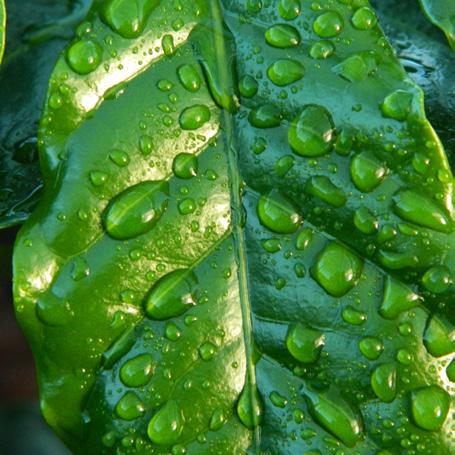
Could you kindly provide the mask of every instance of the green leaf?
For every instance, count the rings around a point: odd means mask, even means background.
[[[37,203],[42,184],[39,170],[37,146],[37,130],[50,74],[59,53],[74,33],[75,27],[85,16],[91,0],[66,1],[34,0],[11,0],[7,2],[8,10],[7,50],[0,72],[0,86],[4,88],[0,93],[0,115],[2,119],[0,130],[0,229],[25,221]]]
[[[4,0],[1,0],[0,3],[0,64],[1,62],[3,57],[5,45],[5,41],[6,21],[6,12]]]
[[[455,3],[451,0],[419,0],[420,3],[425,13],[431,22],[442,30],[446,36],[452,49],[455,50]]]
[[[70,44],[53,72],[41,127],[42,169],[46,183],[42,202],[18,235],[14,259],[16,311],[36,357],[44,417],[75,453],[272,454],[317,453],[402,453],[406,449],[442,455],[451,450],[453,417],[448,410],[453,374],[448,368],[453,347],[453,319],[455,243],[451,173],[443,147],[424,114],[422,91],[409,79],[381,31],[366,1],[321,2],[233,0],[184,2],[172,0],[138,1],[134,9],[124,0],[97,3],[87,18],[92,27]]]

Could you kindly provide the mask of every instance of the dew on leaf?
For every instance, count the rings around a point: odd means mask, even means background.
[[[101,46],[96,42],[92,40],[82,40],[73,44],[69,49],[67,55],[67,60],[70,67],[77,73],[83,75],[89,74],[97,68],[101,62],[103,50]]]
[[[301,38],[299,33],[296,28],[290,25],[286,24],[276,24],[268,29],[265,33],[266,42],[270,45],[274,47],[281,48],[286,48],[293,47],[299,45]]]
[[[154,443],[160,446],[168,446],[176,443],[179,439],[184,429],[185,421],[182,410],[174,400],[170,400],[158,410],[158,412],[153,416],[148,425],[147,432],[149,439]]]
[[[131,359],[124,363],[120,370],[120,378],[125,385],[129,387],[140,387],[145,385],[149,382],[154,371],[154,363],[152,357],[148,354],[142,354]]]
[[[318,330],[305,327],[299,324],[290,327],[286,336],[286,345],[288,350],[293,357],[300,362],[305,363],[314,363],[319,359],[321,351],[325,342],[325,335]]]

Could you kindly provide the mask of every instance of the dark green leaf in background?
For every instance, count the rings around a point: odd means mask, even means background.
[[[453,50],[455,50],[455,2],[452,0],[419,0],[422,7],[431,22],[440,28],[445,34]]]
[[[127,0],[98,2],[54,69],[41,125],[42,163],[45,186],[42,202],[18,235],[14,260],[16,311],[37,360],[44,417],[76,454],[116,453],[262,454],[447,454],[454,445],[450,407],[455,377],[452,355],[455,248],[451,171],[440,141],[425,117],[422,90],[408,77],[382,33],[367,1],[322,2],[234,0],[214,1],[138,0],[134,9]]]
[[[24,221],[36,204],[41,186],[37,152],[37,128],[43,105],[50,74],[60,51],[74,34],[76,25],[83,19],[90,4],[90,0],[55,1],[51,0],[7,0],[8,17],[6,54],[0,72],[0,228],[4,228]]]

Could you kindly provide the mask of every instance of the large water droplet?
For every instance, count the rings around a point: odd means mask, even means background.
[[[259,219],[262,225],[274,232],[282,234],[290,234],[295,232],[301,224],[302,219],[297,209],[294,204],[279,192],[276,190],[272,190],[272,191],[261,197],[258,203],[257,210]]]
[[[272,46],[280,48],[287,48],[291,47],[296,46],[300,43],[301,38],[299,33],[296,28],[290,25],[286,24],[276,24],[268,29],[265,33],[265,38],[267,43]]]
[[[425,347],[430,354],[435,357],[441,357],[455,352],[455,327],[447,320],[441,316],[437,315],[433,315],[429,320],[425,329],[423,339]]]
[[[129,387],[141,387],[145,385],[149,382],[154,371],[154,365],[152,357],[148,354],[142,354],[127,361],[120,369],[120,378],[125,385]]]
[[[286,86],[295,82],[301,79],[304,75],[304,68],[303,64],[295,60],[286,59],[278,60],[269,67],[267,73],[269,78],[275,85],[280,86]]]
[[[323,333],[317,330],[311,329],[298,324],[290,327],[286,337],[286,346],[291,355],[297,360],[303,363],[314,363],[319,359],[320,353],[324,345],[325,337]]]
[[[323,38],[327,38],[334,37],[341,33],[343,26],[343,20],[339,13],[332,11],[328,11],[323,13],[314,21],[313,25],[313,29],[317,35]]]
[[[182,84],[188,91],[192,92],[196,92],[201,88],[202,80],[198,72],[194,66],[186,64],[179,67],[178,72],[178,76]]]
[[[324,176],[315,176],[308,179],[305,188],[306,193],[318,198],[323,201],[337,208],[342,206],[347,202],[347,198],[343,190],[335,185],[328,177]]]
[[[402,312],[406,311],[416,306],[422,302],[422,298],[416,294],[406,285],[388,276],[386,280],[384,295],[379,311],[382,316],[387,319],[394,319],[399,316]]]
[[[121,419],[129,421],[136,419],[142,415],[145,411],[145,407],[137,395],[133,392],[127,392],[118,402],[115,409],[117,414]]]
[[[253,77],[249,75],[245,75],[240,79],[239,84],[239,89],[240,93],[243,97],[250,98],[251,98],[257,94],[258,90],[258,84],[257,80]]]
[[[288,137],[289,143],[295,153],[302,156],[309,157],[315,157],[323,155],[329,152],[332,146],[335,131],[333,121],[329,112],[324,108],[320,106],[308,105],[302,111],[299,116],[294,119],[288,131]]]
[[[173,162],[173,171],[176,176],[182,179],[189,179],[197,175],[198,169],[198,161],[196,156],[192,154],[188,153],[179,153],[175,158]]]
[[[309,406],[309,410],[315,420],[324,428],[333,435],[344,443],[347,447],[354,447],[361,437],[362,433],[362,426],[360,418],[357,414],[343,398],[337,393],[331,390],[327,393],[318,393],[308,390],[304,392]]]
[[[362,273],[363,267],[363,262],[358,256],[340,244],[333,242],[328,245],[319,255],[315,265],[311,270],[313,278],[330,294],[336,297],[340,297],[344,295],[356,285]]]
[[[242,423],[249,429],[253,429],[261,423],[263,410],[262,400],[256,386],[249,383],[246,383],[237,404],[237,413]]]
[[[174,400],[170,400],[153,416],[148,425],[147,430],[148,436],[152,442],[158,445],[166,446],[171,445],[176,443],[183,432],[185,421],[182,411]]]
[[[422,282],[426,289],[432,292],[437,294],[442,293],[446,291],[452,287],[453,281],[452,275],[450,271],[447,267],[443,266],[436,266],[429,269],[424,275],[422,279]]]
[[[391,363],[387,363],[378,366],[374,371],[371,377],[371,385],[373,390],[378,398],[382,401],[388,403],[392,402],[395,398],[396,394],[396,375],[397,373],[395,365]]]
[[[103,19],[111,29],[125,38],[134,38],[140,35],[146,24],[147,19],[155,7],[159,4],[160,0],[143,0],[132,2],[129,0],[110,0],[105,3],[103,10]]]
[[[179,121],[181,128],[185,130],[195,130],[201,127],[210,120],[211,116],[210,110],[207,106],[203,105],[194,105],[183,110],[180,116]]]
[[[301,4],[300,0],[281,0],[278,6],[278,10],[281,17],[286,20],[292,20],[296,18],[300,15],[301,11]]]
[[[73,44],[69,49],[67,55],[67,60],[69,65],[76,73],[84,75],[94,71],[100,64],[103,52],[102,47],[96,42],[92,40],[82,40]]]
[[[197,279],[193,272],[187,269],[180,269],[169,273],[160,279],[152,288],[145,299],[145,310],[148,317],[157,320],[163,320],[179,316],[196,304],[194,295]]]
[[[436,431],[440,430],[446,418],[449,411],[451,399],[449,394],[444,390],[437,386],[433,385],[413,391],[411,401],[412,415],[416,424],[423,429],[429,431]]]
[[[354,27],[360,30],[368,30],[373,28],[377,23],[377,18],[374,12],[370,8],[365,6],[357,9],[352,17],[351,21]]]
[[[382,112],[385,117],[391,118],[400,121],[406,120],[411,110],[413,98],[412,94],[403,90],[397,90],[386,97],[383,102],[381,106]]]
[[[443,209],[427,197],[410,190],[403,190],[394,195],[394,211],[403,219],[421,226],[447,233],[452,232],[453,228],[453,224],[448,216]]]
[[[360,191],[367,192],[371,192],[383,181],[387,174],[387,169],[371,152],[362,152],[354,157],[351,162],[350,170],[352,179],[355,185]]]
[[[115,197],[110,203],[103,214],[103,223],[108,234],[115,239],[129,239],[145,233],[154,227],[163,214],[166,209],[168,201],[167,190],[167,184],[157,181],[146,181],[129,188]]]

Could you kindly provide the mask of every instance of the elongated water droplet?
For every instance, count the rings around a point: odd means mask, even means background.
[[[115,409],[117,414],[120,418],[124,420],[129,421],[136,419],[142,415],[145,411],[145,407],[137,395],[133,392],[127,392],[118,402]]]
[[[362,435],[362,425],[360,417],[340,395],[330,389],[328,393],[318,393],[308,390],[304,392],[309,406],[309,410],[315,420],[324,428],[334,436],[340,440],[348,447],[354,447],[360,439]]]
[[[73,44],[69,49],[67,55],[67,60],[70,67],[77,73],[83,75],[87,74],[95,70],[101,62],[103,51],[102,47],[96,42],[92,40],[82,40]]]
[[[412,392],[411,397],[412,416],[416,424],[423,429],[429,431],[436,431],[440,430],[445,421],[446,418],[449,411],[451,399],[448,393],[438,386],[433,385],[416,390]]]
[[[297,46],[301,40],[300,35],[296,28],[290,25],[286,24],[276,24],[268,29],[265,33],[265,39],[268,44],[274,47],[283,48],[287,48]]]
[[[365,323],[367,319],[367,315],[363,312],[356,309],[350,306],[349,306],[344,309],[343,308],[342,317],[344,321],[350,324],[357,325],[361,325]]]
[[[288,403],[288,401],[286,398],[276,391],[272,391],[269,396],[270,400],[275,407],[281,408],[285,408]]]
[[[127,361],[120,369],[120,378],[125,385],[129,387],[141,387],[145,385],[149,382],[154,371],[154,365],[152,357],[148,354],[142,354]]]
[[[260,425],[262,419],[263,407],[262,400],[256,386],[246,383],[237,404],[237,413],[241,422],[249,429],[253,429],[259,425]]]
[[[313,238],[313,230],[309,228],[304,228],[299,234],[296,240],[296,248],[301,251],[305,250],[311,242]]]
[[[257,208],[258,217],[262,225],[274,232],[282,234],[290,234],[296,231],[302,222],[302,219],[297,209],[293,203],[276,190],[273,190],[260,198]]]
[[[283,117],[280,109],[276,106],[272,104],[266,104],[254,109],[250,112],[248,119],[251,125],[258,128],[271,128],[279,126]]]
[[[145,310],[148,317],[157,320],[163,320],[178,316],[184,313],[197,303],[196,302],[194,295],[197,278],[189,269],[180,269],[169,273],[160,279],[152,288],[145,299]]]
[[[386,363],[378,366],[374,371],[371,377],[371,385],[373,390],[378,398],[382,401],[388,403],[392,402],[395,398],[396,394],[396,375],[397,373],[395,364],[390,363]]]
[[[163,446],[168,446],[176,443],[183,432],[185,421],[182,411],[174,400],[170,400],[153,416],[148,425],[147,430],[148,436],[153,443]]]
[[[323,155],[329,152],[332,146],[335,131],[333,121],[329,112],[324,108],[320,106],[308,105],[302,111],[299,116],[294,119],[288,131],[288,140],[293,151],[299,155],[307,157],[315,157]]]
[[[163,214],[166,209],[168,201],[167,191],[167,184],[160,182],[146,181],[129,188],[115,197],[110,203],[103,214],[103,223],[108,234],[115,239],[129,239],[145,233],[154,227]]]
[[[449,216],[445,213],[443,209],[427,197],[410,190],[403,190],[394,195],[394,210],[398,216],[405,220],[427,228],[433,229],[437,231],[449,233],[453,231],[453,224],[450,220]]]
[[[291,355],[297,360],[303,363],[314,363],[319,359],[321,351],[325,342],[325,337],[323,333],[318,330],[311,329],[299,324],[290,327],[286,337],[286,346]]]
[[[198,169],[198,161],[196,156],[192,154],[188,153],[179,153],[175,158],[173,162],[173,171],[176,176],[182,179],[189,179],[197,175]]]
[[[253,77],[249,75],[245,75],[240,79],[239,84],[239,89],[240,93],[243,97],[250,98],[251,98],[257,94],[258,90],[258,84],[257,80]]]
[[[179,67],[178,72],[178,76],[182,84],[188,91],[192,92],[196,92],[201,88],[202,80],[198,72],[194,66],[186,64]]]
[[[402,312],[406,311],[416,306],[422,302],[422,298],[416,294],[406,285],[388,276],[386,280],[384,295],[379,311],[381,315],[387,319],[394,319],[399,316]]]
[[[336,297],[340,297],[344,295],[356,285],[362,273],[363,267],[363,261],[355,254],[340,244],[333,242],[326,246],[317,259],[315,266],[311,268],[311,273],[314,279],[330,294]]]
[[[346,203],[347,199],[346,195],[342,189],[337,187],[328,177],[324,176],[314,176],[309,179],[306,184],[305,189],[306,193],[318,198],[326,203],[338,208],[342,206]]]
[[[275,85],[280,86],[286,86],[293,83],[298,81],[303,78],[304,74],[304,68],[303,64],[297,61],[288,59],[282,59],[278,60],[269,67],[267,73],[269,78]]]
[[[351,162],[350,170],[352,179],[356,187],[363,192],[371,192],[383,181],[387,174],[387,169],[371,152],[362,152],[354,157]]]
[[[210,110],[207,106],[203,105],[194,105],[183,110],[180,116],[179,120],[181,128],[185,130],[195,130],[201,127],[210,120],[211,116]]]

